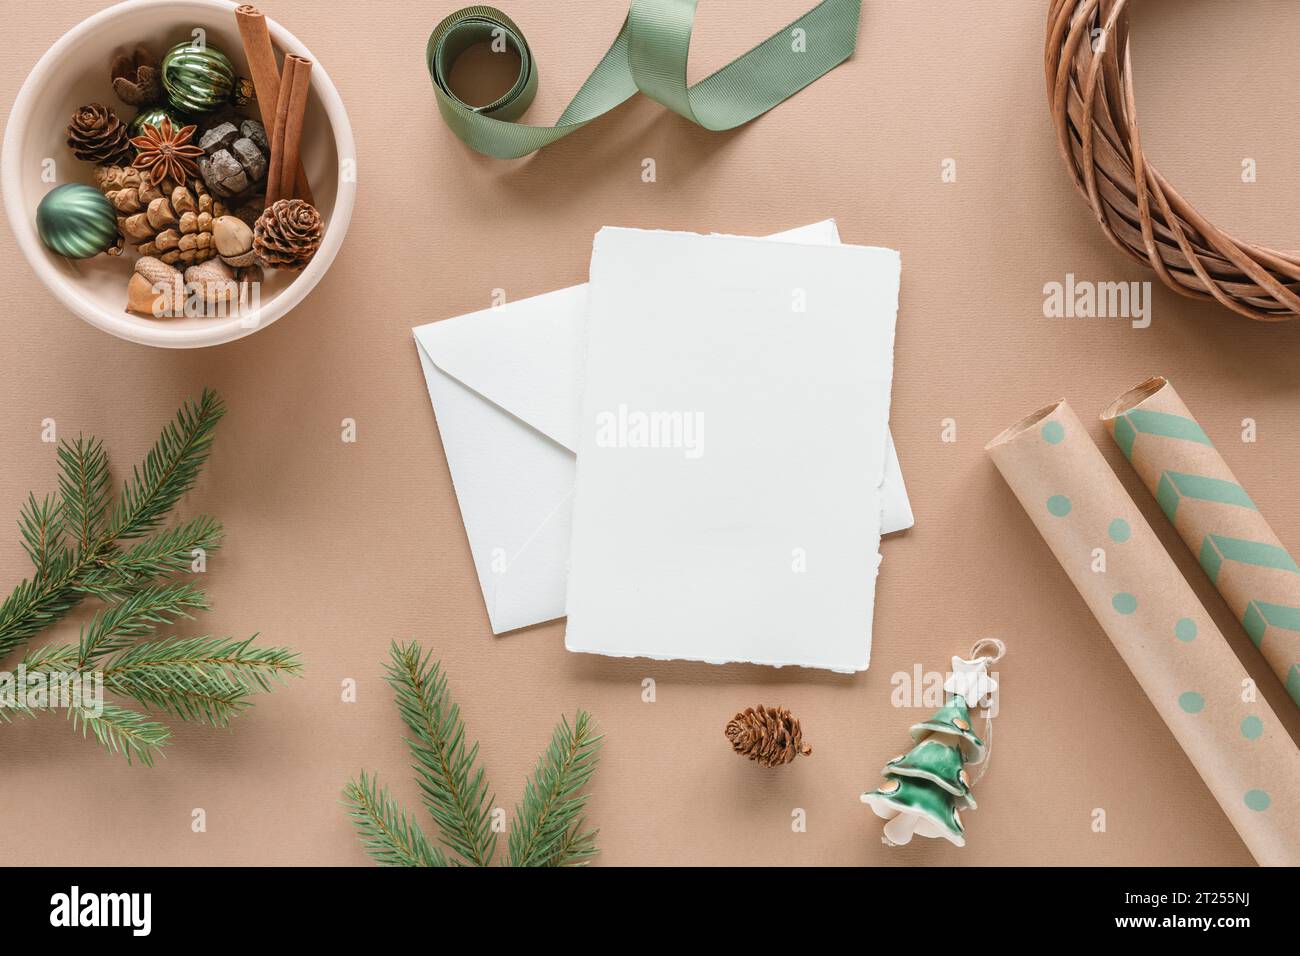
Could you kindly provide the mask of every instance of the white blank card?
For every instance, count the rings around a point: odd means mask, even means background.
[[[582,420],[579,435],[565,646],[574,651],[620,656],[805,666],[842,671],[863,671],[869,662],[900,269],[898,253],[884,249],[608,228],[597,234],[592,259]]]

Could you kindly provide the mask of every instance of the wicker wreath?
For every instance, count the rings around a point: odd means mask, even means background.
[[[1050,0],[1045,56],[1047,89],[1062,156],[1108,238],[1133,259],[1154,269],[1165,284],[1187,298],[1217,301],[1241,314],[1260,321],[1284,321],[1300,316],[1300,253],[1278,251],[1237,239],[1214,226],[1192,207],[1145,158],[1141,147],[1131,69],[1128,14],[1129,0]]]

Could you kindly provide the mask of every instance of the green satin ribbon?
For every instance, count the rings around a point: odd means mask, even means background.
[[[846,60],[855,49],[861,0],[824,0],[791,24],[697,84],[687,87],[686,66],[697,0],[632,0],[630,11],[615,41],[552,128],[515,123],[533,101],[538,85],[537,64],[520,29],[504,14],[489,6],[471,6],[448,16],[432,32],[425,50],[440,112],[450,129],[473,150],[502,159],[525,156],[577,130],[640,92],[711,132],[739,127],[774,107]],[[455,60],[471,45],[500,39],[520,57],[520,73],[513,87],[497,100],[480,108],[467,105],[451,91],[448,79]]]

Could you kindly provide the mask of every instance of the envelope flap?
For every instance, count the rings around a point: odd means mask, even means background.
[[[425,325],[413,330],[418,344],[439,369],[571,451],[576,451],[581,389],[574,386],[582,380],[582,326],[587,310],[587,285],[580,285]]]

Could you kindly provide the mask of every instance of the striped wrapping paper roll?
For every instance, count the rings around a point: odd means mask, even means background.
[[[1300,752],[1267,702],[1257,694],[1244,693],[1250,681],[1241,664],[1073,411],[1061,400],[1004,431],[986,449],[1070,579],[1256,860],[1263,865],[1300,866]],[[1060,634],[1059,641],[1082,639],[1083,635]]]
[[[1190,549],[1295,702],[1300,707],[1300,569],[1169,382],[1159,377],[1147,380],[1117,399],[1102,415],[1106,427]]]

